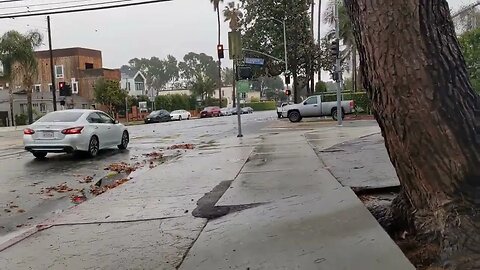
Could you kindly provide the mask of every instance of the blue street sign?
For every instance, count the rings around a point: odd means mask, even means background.
[[[245,64],[258,65],[264,65],[265,60],[262,58],[245,58],[244,60]]]

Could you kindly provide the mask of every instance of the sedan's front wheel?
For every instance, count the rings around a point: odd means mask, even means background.
[[[124,131],[122,135],[122,140],[120,145],[118,145],[118,148],[122,150],[126,149],[128,147],[129,141],[129,135],[127,131]]]
[[[93,157],[97,156],[99,149],[99,142],[98,137],[94,136],[92,136],[89,143],[88,154],[91,157]]]

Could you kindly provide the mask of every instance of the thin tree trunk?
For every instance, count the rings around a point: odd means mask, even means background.
[[[296,68],[296,65],[294,69],[292,66],[293,83],[292,87],[294,99],[294,103],[298,103],[299,102],[298,79]]]
[[[352,92],[357,92],[357,51],[356,44],[353,44],[352,49],[352,88]]]
[[[382,132],[390,158],[400,180],[405,198],[402,203],[410,205],[413,210],[409,213],[414,222],[417,235],[440,244],[439,265],[451,269],[480,269],[480,220],[476,217],[480,211],[480,97],[473,91],[456,36],[446,0],[409,0],[388,2],[368,0],[344,0],[353,25],[363,76],[363,83],[373,103],[373,110]]]
[[[222,107],[222,75],[221,60],[219,56],[218,58],[218,78],[219,96],[219,107]],[[217,14],[218,32],[218,45],[222,44],[221,43],[221,30],[220,11],[218,6],[217,9]]]
[[[16,126],[15,119],[14,111],[14,107],[13,90],[12,91],[11,86],[12,84],[10,82],[9,87],[9,95],[10,111],[11,121],[10,126]]]

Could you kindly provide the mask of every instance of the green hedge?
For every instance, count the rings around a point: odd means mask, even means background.
[[[366,92],[359,92],[353,93],[349,92],[346,92],[342,93],[342,100],[354,100],[355,104],[356,111],[359,112],[365,112],[370,114],[371,112],[371,103],[368,97]],[[322,99],[327,102],[336,101],[337,97],[335,93],[330,93],[326,94],[322,93],[317,93],[322,95]]]
[[[274,101],[267,101],[265,102],[253,102],[242,104],[243,107],[250,107],[255,111],[263,111],[272,110],[276,110],[276,102]]]

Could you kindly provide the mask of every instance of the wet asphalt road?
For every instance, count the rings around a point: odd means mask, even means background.
[[[50,154],[46,160],[35,160],[31,154],[22,150],[21,139],[22,134],[18,131],[0,133],[0,236],[27,225],[39,223],[56,213],[74,205],[71,200],[72,192],[60,193],[56,192],[42,193],[42,188],[52,187],[65,183],[69,188],[81,190],[88,187],[109,173],[104,169],[112,163],[123,162],[131,163],[140,159],[145,159],[142,155],[180,143],[191,143],[197,145],[208,145],[221,138],[233,137],[237,136],[237,116],[203,119],[197,119],[186,121],[133,126],[129,127],[131,139],[128,150],[122,151],[116,149],[104,150],[95,159],[81,158],[65,154]],[[275,111],[269,112],[256,112],[242,117],[244,134],[257,134],[276,119]],[[87,176],[93,177],[93,183],[80,183]],[[148,165],[133,173],[140,174],[148,169]]]

